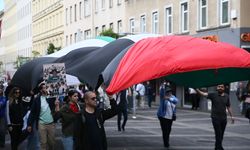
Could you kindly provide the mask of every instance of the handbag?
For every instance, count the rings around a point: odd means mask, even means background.
[[[139,92],[138,92],[135,98],[138,100],[142,97],[141,96]]]
[[[173,112],[172,119],[172,121],[176,121],[177,117],[175,112],[174,114],[174,112],[172,104],[170,104]],[[170,101],[170,103],[171,103],[171,102]]]
[[[172,120],[175,121],[176,121],[176,115],[177,114],[173,113]]]

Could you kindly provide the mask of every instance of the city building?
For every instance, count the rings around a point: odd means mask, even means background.
[[[64,1],[65,22],[64,23],[64,41],[66,46],[81,40],[89,39],[90,38],[94,38],[100,34],[101,32],[110,28],[117,33],[122,33],[126,31],[125,24],[126,26],[125,17],[125,0],[76,0],[74,1]]]
[[[3,74],[4,71],[3,66],[4,65],[3,62],[4,64],[3,59],[1,56],[3,55],[4,51],[4,44],[2,40],[1,41],[2,37],[2,23],[3,19],[2,21],[4,15],[4,11],[0,11],[0,75]],[[1,80],[1,76],[0,78]]]
[[[32,45],[33,47],[33,51],[39,52],[41,55],[45,55],[47,53],[47,49],[50,43],[51,43],[56,47],[58,48],[63,47],[63,37],[64,31],[63,24],[64,20],[63,13],[64,15],[63,8],[63,0],[32,0],[32,33],[33,41]]]
[[[29,57],[31,57],[32,51],[32,37],[31,33],[32,29],[31,30],[32,25],[31,10],[31,0],[21,0],[17,1],[9,0],[5,0],[5,5],[4,14],[6,14],[2,17],[1,26],[1,38],[0,40],[1,44],[0,55],[1,61],[3,64],[1,67],[2,73],[7,70],[9,74],[13,75],[16,69],[17,65],[22,65],[19,63],[26,63],[21,61],[23,61]],[[18,57],[20,61],[17,61]]]
[[[4,44],[2,40],[1,41],[2,37],[2,29],[3,21],[4,11],[0,11],[0,57],[4,52],[4,45],[2,44]]]
[[[31,13],[32,5],[32,0],[18,0],[16,4],[17,4],[17,54],[24,62],[20,62],[21,64],[25,63],[26,58],[27,59],[31,57],[32,57],[32,11]]]
[[[15,66],[14,62],[15,62],[18,55],[17,50],[17,35],[18,31],[17,24],[17,5],[16,1],[12,0],[4,0],[5,6],[4,11],[4,15],[2,19],[2,25],[1,40],[2,44],[1,53],[0,59],[3,63],[3,69],[7,71],[8,71],[9,74],[13,75],[15,71]]]

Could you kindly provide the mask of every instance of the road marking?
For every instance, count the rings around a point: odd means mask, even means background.
[[[158,150],[162,150],[165,148],[161,146],[148,147],[150,146],[143,146],[137,147],[133,146],[129,147],[131,146],[126,146],[126,148],[119,148],[121,147],[113,148],[108,148],[111,150],[136,150],[134,149],[139,150],[153,150],[151,149]],[[170,148],[168,149],[181,150],[209,150],[214,149],[214,147],[212,146],[170,146]],[[249,150],[249,147],[247,146],[224,146],[225,149],[230,150]]]

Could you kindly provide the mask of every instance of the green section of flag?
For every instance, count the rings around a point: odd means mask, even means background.
[[[111,42],[115,40],[114,38],[107,36],[97,36],[96,39],[100,39],[108,42]]]

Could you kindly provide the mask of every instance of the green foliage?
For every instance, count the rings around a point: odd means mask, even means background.
[[[58,51],[61,50],[61,45],[60,47],[56,47],[57,52]]]
[[[51,54],[57,51],[61,50],[61,47],[55,47],[53,43],[49,43],[49,45],[47,49],[47,54]]]
[[[116,39],[120,37],[119,36],[117,33],[113,32],[113,31],[110,27],[110,29],[102,31],[100,34],[100,36],[108,36]]]
[[[29,57],[19,56],[15,59],[17,60],[14,62],[15,67],[13,68],[17,69],[21,67],[22,65],[31,60]]]
[[[49,45],[47,49],[47,54],[51,54],[54,53],[56,48],[55,47],[53,43],[49,43]]]
[[[39,52],[34,50],[33,52],[32,50],[33,58],[39,57],[37,56],[40,56],[40,53]]]

